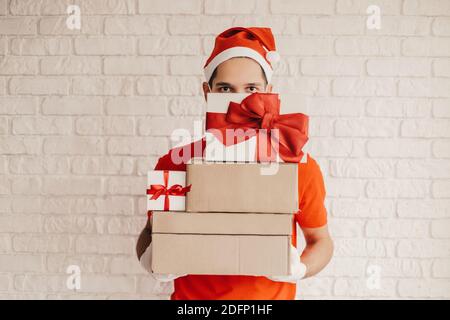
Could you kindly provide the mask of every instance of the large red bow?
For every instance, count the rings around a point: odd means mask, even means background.
[[[206,118],[206,130],[213,129],[212,132],[217,132],[216,137],[225,145],[231,145],[248,139],[257,133],[257,139],[258,160],[261,160],[261,144],[266,143],[269,157],[273,157],[271,150],[277,149],[282,160],[286,162],[299,162],[303,155],[302,149],[308,140],[308,116],[302,113],[293,113],[280,115],[280,101],[277,94],[267,93],[254,93],[244,98],[241,103],[230,102],[227,113],[220,113],[208,112]],[[227,139],[226,130],[244,129],[245,133],[237,130],[231,139]],[[260,135],[265,138],[260,141]],[[277,129],[276,134],[272,130]],[[278,144],[278,148],[275,148],[275,144]]]
[[[191,185],[184,187],[178,184],[173,185],[168,188],[168,177],[169,173],[168,170],[163,170],[164,185],[154,184],[150,185],[150,189],[147,189],[147,194],[152,195],[151,200],[157,200],[161,195],[165,195],[164,206],[164,211],[169,211],[169,196],[183,196],[190,191]]]

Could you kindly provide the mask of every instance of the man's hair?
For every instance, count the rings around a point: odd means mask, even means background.
[[[208,82],[210,88],[212,89],[213,83],[213,81],[217,74],[217,68],[219,67],[216,67],[213,72]],[[268,83],[265,72],[264,72],[263,68],[259,65],[261,69],[264,79],[265,83],[265,87]],[[252,58],[241,56],[237,57],[234,57],[229,59],[238,58],[246,58],[250,59]]]

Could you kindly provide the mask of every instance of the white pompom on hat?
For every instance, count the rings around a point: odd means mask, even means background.
[[[209,81],[212,74],[219,64],[231,58],[243,56],[251,58],[260,64],[263,69],[269,84],[271,81],[273,70],[273,64],[280,60],[280,55],[276,50],[274,37],[270,28],[256,27],[234,27],[224,31],[216,37],[214,49],[204,65],[204,72],[206,81]]]
[[[266,54],[266,58],[269,62],[274,63],[279,62],[281,57],[277,51],[268,51]]]

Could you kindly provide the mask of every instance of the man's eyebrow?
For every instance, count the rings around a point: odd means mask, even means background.
[[[217,82],[216,85],[219,86],[226,86],[233,87],[233,85],[227,82]],[[247,83],[244,85],[249,86],[260,86],[264,85],[260,82],[250,82],[252,83]]]
[[[260,86],[264,85],[260,82],[250,82],[252,83],[248,83],[245,85],[250,86]]]
[[[218,86],[223,85],[224,86],[228,86],[232,87],[233,86],[229,83],[225,82],[217,82],[216,85]]]

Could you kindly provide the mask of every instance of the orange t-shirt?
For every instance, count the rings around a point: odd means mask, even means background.
[[[174,280],[175,290],[171,296],[171,300],[294,300],[296,293],[296,284],[284,282],[276,282],[262,276],[211,275],[188,275]],[[294,215],[292,244],[296,247],[296,222],[302,227],[313,228],[324,226],[327,222],[327,214],[324,202],[326,192],[321,171],[315,160],[308,155],[307,163],[299,163],[298,171],[299,179],[299,206],[300,212]],[[186,161],[193,156],[201,158],[205,145],[205,138],[185,146],[172,149],[169,153],[159,159],[154,170],[163,170],[186,171]],[[184,161],[173,160],[172,155],[182,157]]]

